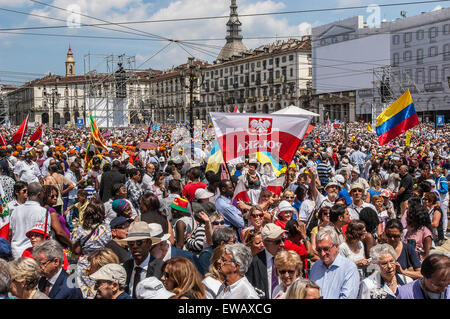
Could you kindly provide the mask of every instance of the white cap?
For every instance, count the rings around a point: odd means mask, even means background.
[[[155,277],[148,277],[141,281],[140,281],[136,287],[136,299],[167,299],[175,295],[175,294],[165,289],[164,284],[159,280]]]
[[[162,155],[159,159],[160,162],[165,162],[165,159]]]
[[[126,285],[126,279],[127,275],[125,270],[123,266],[114,263],[110,263],[103,266],[98,270],[96,272],[89,276],[90,278],[91,279],[95,281],[100,280],[117,281],[121,287]]]
[[[338,174],[334,177],[337,182],[343,184],[345,183],[345,178],[340,174]]]
[[[273,223],[267,223],[263,228],[262,233],[262,237],[263,241],[269,239],[275,239],[279,237],[286,231],[277,225]]]
[[[203,188],[200,188],[195,191],[195,198],[198,199],[206,199],[211,197],[215,195],[214,194],[210,192]]]

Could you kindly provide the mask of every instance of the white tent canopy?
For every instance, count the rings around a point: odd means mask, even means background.
[[[297,115],[315,116],[319,116],[319,114],[303,109],[294,105],[291,105],[287,107],[272,113],[270,114],[278,114]]]

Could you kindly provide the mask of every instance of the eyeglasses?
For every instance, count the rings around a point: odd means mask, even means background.
[[[39,265],[42,269],[46,267],[51,261],[52,260],[47,260],[47,261],[43,263],[41,262],[39,262]]]
[[[212,222],[212,225],[217,225],[215,226],[220,225],[224,225],[225,224],[224,220],[220,220],[222,221],[216,221]]]
[[[111,284],[112,282],[113,281],[105,280],[98,280],[95,282],[94,289],[98,289],[100,287],[104,284],[107,283],[107,284]]]
[[[396,265],[396,261],[389,261],[387,262],[379,263],[379,265],[383,267],[387,267],[389,265],[395,266]]]
[[[352,190],[351,191],[351,192],[355,192],[362,193],[363,191],[359,189],[354,189]]]
[[[257,217],[262,218],[264,217],[264,214],[251,214],[250,216],[254,218],[259,218]]]
[[[278,270],[278,272],[282,275],[286,273],[290,274],[288,275],[293,275],[295,272],[295,270]]]
[[[295,199],[295,196],[287,196],[284,198],[289,199]]]
[[[328,247],[322,247],[324,248],[317,247],[316,249],[318,253],[324,252],[326,253],[330,251],[334,246],[333,244],[332,246]]]

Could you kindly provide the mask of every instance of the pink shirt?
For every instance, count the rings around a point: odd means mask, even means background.
[[[429,236],[432,237],[432,233],[431,232],[427,227],[423,226],[418,229],[419,230],[413,231],[409,228],[408,228],[404,239],[405,243],[406,243],[408,239],[414,239],[416,242],[416,250],[422,260],[424,259],[424,255],[423,244],[424,239]]]

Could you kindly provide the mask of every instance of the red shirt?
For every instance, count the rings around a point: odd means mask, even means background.
[[[282,229],[286,229],[285,228],[287,222],[284,222],[278,219],[275,221],[275,225],[276,225],[282,228]]]
[[[306,278],[307,262],[307,257],[306,259],[307,254],[307,250],[304,244],[300,243],[301,242],[295,243],[294,243],[291,241],[287,239],[286,239],[284,243],[284,249],[287,250],[292,250],[296,252],[300,257],[303,263],[304,269],[304,275]]]
[[[189,183],[183,188],[182,195],[190,202],[192,202],[195,198],[195,191],[200,188],[201,188],[205,189],[207,186],[208,185],[202,182],[192,183],[193,182]]]

